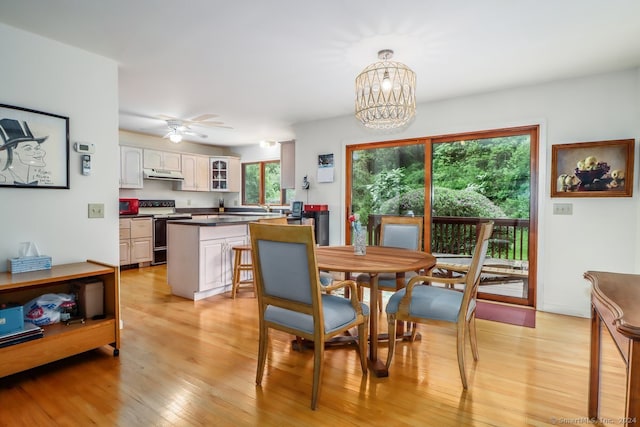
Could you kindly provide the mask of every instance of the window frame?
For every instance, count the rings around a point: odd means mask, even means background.
[[[274,160],[269,160],[249,162],[245,162],[241,164],[242,178],[242,191],[241,202],[243,206],[257,206],[266,204],[265,199],[265,173],[266,165],[276,163],[281,166],[280,160],[276,159]],[[246,165],[259,165],[259,183],[258,187],[259,191],[258,203],[249,203],[246,199]],[[286,189],[280,188],[280,196],[279,205],[287,205],[286,194]]]

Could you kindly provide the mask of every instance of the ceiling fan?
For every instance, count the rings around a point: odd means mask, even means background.
[[[192,126],[224,128],[233,129],[229,126],[225,126],[223,122],[210,120],[218,116],[214,114],[204,114],[191,119],[182,119],[166,115],[158,115],[157,118],[165,121],[168,129],[168,131],[162,138],[169,138],[173,143],[180,143],[185,135],[192,136],[196,136],[202,138],[207,138],[208,135],[201,133],[190,128]]]

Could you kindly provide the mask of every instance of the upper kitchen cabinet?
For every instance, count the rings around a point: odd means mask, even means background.
[[[143,188],[143,150],[139,148],[123,146],[120,146],[120,188],[136,189]]]
[[[241,182],[241,170],[240,159],[235,157],[211,157],[211,191],[226,192],[240,192]]]
[[[181,182],[177,183],[175,189],[182,191],[210,191],[210,158],[206,156],[190,154],[182,154],[181,159],[182,174],[185,179]]]
[[[154,150],[144,149],[144,169],[154,169],[181,172],[181,153],[167,152]]]

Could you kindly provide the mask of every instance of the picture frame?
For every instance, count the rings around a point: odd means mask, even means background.
[[[634,139],[614,140],[552,145],[551,197],[632,197],[633,192],[634,150]]]
[[[69,118],[64,116],[49,113],[10,105],[0,104],[0,187],[29,188],[69,189]]]

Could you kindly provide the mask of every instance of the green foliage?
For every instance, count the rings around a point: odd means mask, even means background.
[[[265,203],[270,204],[280,204],[281,202],[280,171],[280,162],[266,162],[265,165]]]
[[[529,218],[530,178],[530,149],[528,135],[435,144],[433,148],[433,186],[457,189],[471,188],[487,197],[503,209],[507,217],[518,218]]]
[[[260,167],[259,163],[243,164],[245,177],[243,193],[244,197],[244,203],[249,204],[259,204],[260,184]]]
[[[380,206],[384,201],[396,196],[406,190],[405,186],[402,182],[404,177],[404,168],[396,168],[380,172],[373,176],[373,183],[365,186],[365,187],[372,197],[372,202],[374,206]]]
[[[504,218],[506,213],[485,196],[470,189],[456,190],[440,187],[435,187],[433,193],[433,216],[440,216],[473,217],[498,218]]]
[[[505,212],[486,197],[470,189],[456,190],[440,187],[436,187],[433,192],[434,196],[433,201],[433,216],[440,216],[475,217],[502,218],[506,217]],[[424,188],[419,188],[402,194],[385,201],[380,208],[379,213],[384,214],[404,214],[409,210],[413,211],[416,215],[424,215]]]

